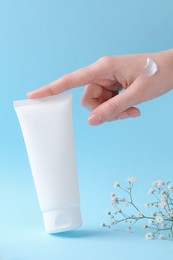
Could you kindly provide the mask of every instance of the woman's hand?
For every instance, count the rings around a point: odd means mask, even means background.
[[[106,122],[120,119],[140,116],[140,110],[133,106],[161,95],[173,88],[173,49],[166,51],[148,54],[141,54],[118,56],[107,56],[101,58],[93,64],[73,72],[62,77],[47,85],[28,94],[28,98],[40,98],[61,93],[62,92],[69,89],[86,85],[84,93],[81,99],[81,103],[92,112],[91,113],[88,119],[89,124],[96,125]],[[152,63],[150,67],[146,67],[148,57],[155,67],[153,72]]]

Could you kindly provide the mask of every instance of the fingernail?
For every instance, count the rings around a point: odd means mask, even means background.
[[[134,111],[129,113],[130,117],[135,117],[140,116],[139,112]]]
[[[89,124],[94,126],[95,125],[101,124],[102,122],[102,121],[100,116],[95,114],[93,114],[89,116],[88,121]]]
[[[27,95],[29,97],[30,97],[36,92],[34,91],[30,91],[32,92],[28,92]]]
[[[125,114],[120,115],[117,119],[125,119],[129,117],[129,115]]]

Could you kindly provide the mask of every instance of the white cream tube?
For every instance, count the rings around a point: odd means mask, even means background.
[[[80,210],[80,203],[76,167],[72,121],[72,95],[68,93],[63,94],[51,97],[34,100],[26,100],[14,101],[14,107],[18,117],[22,131],[27,150],[38,198],[40,207],[42,212],[46,231],[50,233],[60,232],[70,230],[81,226],[82,222]]]

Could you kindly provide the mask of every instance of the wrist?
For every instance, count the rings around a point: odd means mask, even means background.
[[[166,51],[166,55],[168,62],[168,63],[173,70],[173,49],[170,49]]]
[[[173,48],[171,49],[170,49],[160,52],[160,56],[161,60],[160,60],[163,67],[164,65],[164,70],[167,71],[167,81],[169,82],[170,90],[173,89]]]
[[[170,67],[171,71],[171,76],[172,74],[171,78],[172,76],[171,82],[172,80],[172,90],[173,88],[173,49],[169,49],[171,50],[168,50],[169,62]]]

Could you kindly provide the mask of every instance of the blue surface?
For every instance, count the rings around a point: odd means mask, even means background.
[[[51,236],[45,233],[43,229],[42,217],[39,209],[27,156],[18,121],[12,106],[13,100],[25,98],[25,93],[55,79],[63,74],[88,64],[105,55],[158,51],[173,47],[172,27],[173,21],[173,4],[172,0],[118,1],[113,0],[91,1],[72,1],[66,0],[60,1],[8,0],[0,1],[0,69],[1,73],[0,80],[1,89],[0,96],[0,125],[1,129],[0,142],[0,258],[7,260],[64,259],[135,259],[171,259],[173,252],[172,242],[166,241],[146,241],[144,237],[145,231],[138,226],[133,234],[125,232],[126,226],[117,227],[114,231],[100,229],[99,224],[106,219],[105,212],[109,207],[110,194],[113,190],[113,184],[115,180],[125,181],[128,176],[135,176],[140,180],[136,189],[136,202],[142,207],[144,202],[148,200],[147,192],[152,181],[159,178],[172,181],[173,164],[172,160],[173,150],[173,93],[171,92],[159,98],[141,105],[142,116],[140,118],[114,122],[97,127],[91,127],[87,125],[88,112],[80,106],[79,101],[83,89],[74,89],[74,120],[76,151],[81,199],[81,206],[84,224],[81,229],[64,234]]]

